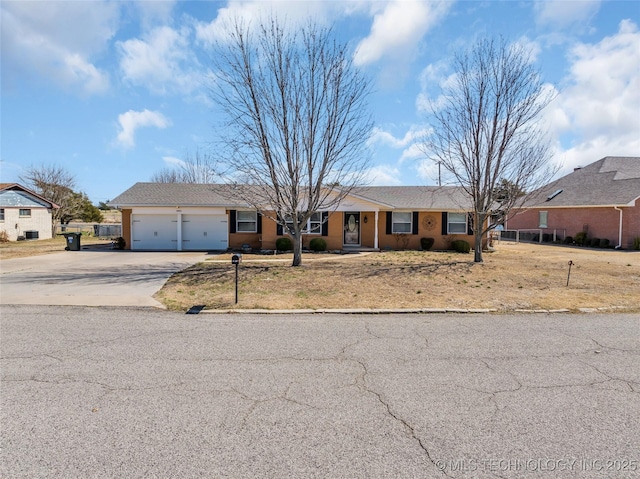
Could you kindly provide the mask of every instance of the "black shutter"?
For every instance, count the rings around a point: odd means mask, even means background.
[[[323,221],[322,225],[321,236],[328,236],[328,212],[322,212],[322,221]]]
[[[467,235],[473,235],[474,233],[474,214],[472,213],[468,213],[467,224]]]
[[[412,234],[416,235],[418,234],[418,230],[419,224],[418,226],[419,218],[419,213],[417,212],[413,212],[412,229]]]
[[[230,210],[229,213],[229,232],[232,233],[236,233],[236,210]]]
[[[388,235],[392,234],[392,212],[388,211],[387,213],[386,211],[386,234],[388,234]]]
[[[283,236],[283,227],[282,225],[278,223],[277,226],[277,236]]]
[[[260,234],[262,233],[262,217],[261,213],[258,212],[257,215],[257,233]]]
[[[441,233],[443,236],[448,234],[448,213],[446,212],[442,212],[442,218]]]

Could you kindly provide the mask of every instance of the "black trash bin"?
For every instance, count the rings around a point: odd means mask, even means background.
[[[65,250],[70,251],[80,251],[80,241],[81,233],[64,233],[65,238],[67,246],[66,245]]]

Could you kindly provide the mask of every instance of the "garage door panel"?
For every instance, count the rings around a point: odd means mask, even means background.
[[[132,217],[132,249],[136,250],[177,250],[177,219],[175,215],[134,214]]]
[[[226,250],[228,247],[228,227],[226,215],[183,215],[182,220],[182,238],[183,242],[182,247],[183,250]]]

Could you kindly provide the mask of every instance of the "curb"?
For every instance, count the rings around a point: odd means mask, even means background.
[[[460,313],[477,314],[498,312],[498,309],[465,309],[431,308],[399,309],[373,309],[363,308],[361,309],[301,309],[279,310],[255,309],[200,310],[199,313],[221,314],[367,314],[371,315],[382,314],[433,314]]]
[[[485,314],[490,313],[507,314],[511,313],[532,314],[559,314],[582,313],[597,313],[618,311],[623,312],[629,308],[617,306],[612,307],[590,308],[578,308],[574,310],[564,308],[558,309],[524,309],[506,310],[475,308],[468,309],[448,308],[418,308],[396,309],[371,309],[367,308],[345,309],[281,309],[277,310],[261,309],[209,309],[205,310],[203,306],[194,306],[186,313],[191,314],[216,314],[225,315],[244,314],[271,315],[276,314],[283,315],[306,314],[341,314],[345,315],[350,314],[367,315],[390,314]]]

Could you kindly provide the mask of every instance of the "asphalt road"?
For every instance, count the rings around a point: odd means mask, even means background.
[[[2,394],[0,441],[2,449],[0,478],[108,478],[112,477],[209,478],[437,478],[638,477],[640,470],[640,319],[635,315],[317,315],[313,316],[189,315],[150,309],[19,306],[0,306]]]

